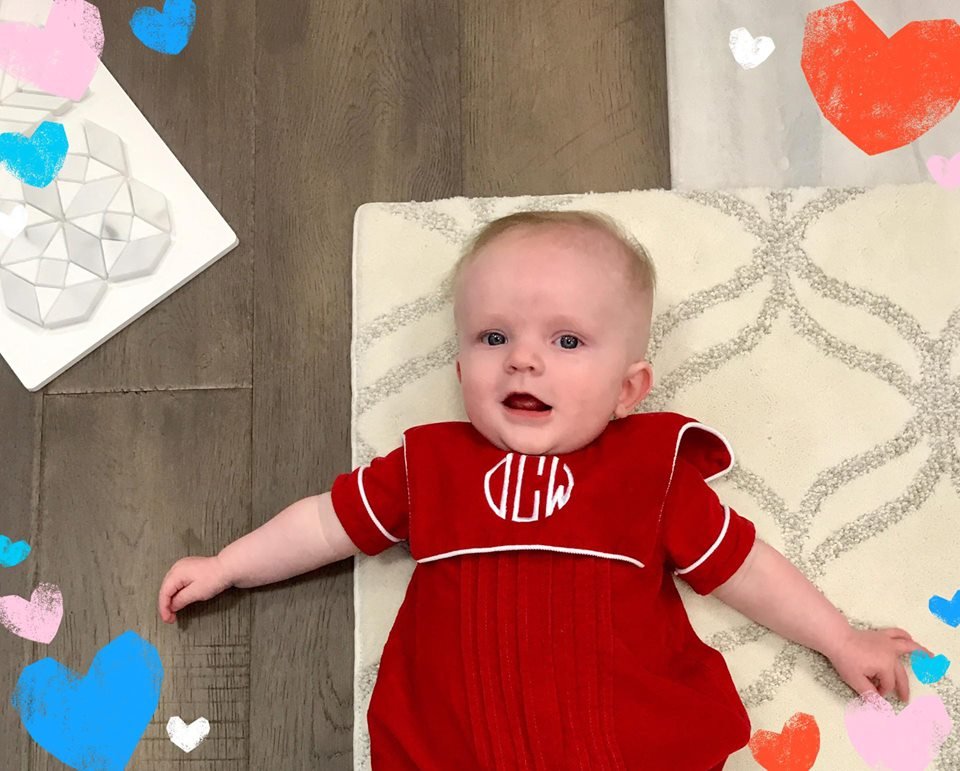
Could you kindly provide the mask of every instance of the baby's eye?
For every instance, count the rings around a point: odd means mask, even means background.
[[[579,338],[574,335],[570,334],[565,334],[560,337],[561,347],[570,350],[577,348],[581,342]],[[563,341],[574,341],[572,345],[565,345]]]
[[[487,338],[491,337],[498,338],[503,341],[499,343],[495,342],[490,345],[496,345],[503,344],[505,341],[505,337],[502,333],[496,332],[488,332],[481,335],[481,340],[485,341]]]

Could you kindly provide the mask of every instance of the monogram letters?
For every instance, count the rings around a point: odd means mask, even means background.
[[[508,497],[511,491],[513,459],[515,454],[509,453],[485,474],[484,487],[487,501],[493,511],[502,519],[507,520]],[[532,513],[525,515],[520,514],[520,499],[524,484],[525,463],[528,456],[520,454],[516,472],[516,479],[513,486],[511,522],[531,522],[540,520],[540,506],[544,467],[547,456],[537,456],[539,461],[536,475],[527,473],[527,486],[533,488],[534,503]],[[562,465],[567,477],[567,486],[555,484],[558,458],[553,455],[545,497],[544,518],[550,517],[556,509],[561,509],[569,500],[574,484],[573,476],[567,464]],[[491,493],[491,478],[500,467],[504,467],[499,503],[495,503]]]

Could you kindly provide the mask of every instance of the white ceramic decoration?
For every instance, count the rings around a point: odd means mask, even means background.
[[[18,237],[10,241],[0,253],[0,298],[12,312],[41,327],[55,328],[87,321],[99,305],[110,283],[152,275],[171,242],[170,216],[165,195],[130,177],[121,138],[88,120],[81,126],[70,124],[68,136],[70,151],[56,180],[44,189],[21,183],[23,200],[31,207],[31,222]]]
[[[79,103],[42,93],[0,71],[0,130],[31,134],[45,119],[63,124],[70,147],[64,164],[53,183],[42,189],[21,183],[6,167],[0,167],[0,212],[9,213],[22,205],[27,211],[26,226],[12,238],[0,232],[0,354],[28,390],[38,390],[223,256],[238,243],[235,233],[101,62],[85,96]],[[43,22],[45,9],[6,1],[0,4],[0,21]]]

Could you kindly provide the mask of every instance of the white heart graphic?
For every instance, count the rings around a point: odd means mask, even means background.
[[[16,238],[24,229],[27,223],[27,211],[25,206],[21,204],[15,207],[9,214],[0,211],[0,233],[10,239]]]
[[[729,46],[737,63],[744,69],[749,69],[757,66],[765,61],[775,49],[774,41],[769,37],[763,36],[754,38],[747,29],[742,27],[730,31]]]
[[[185,752],[192,752],[206,737],[211,729],[207,718],[201,717],[193,721],[188,727],[179,716],[173,716],[168,721],[166,728],[170,741]]]

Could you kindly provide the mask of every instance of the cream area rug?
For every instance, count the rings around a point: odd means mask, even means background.
[[[485,222],[521,209],[589,209],[611,214],[650,251],[659,273],[649,356],[656,375],[655,388],[637,411],[677,411],[715,428],[729,440],[736,459],[732,471],[712,484],[722,501],[756,523],[758,536],[780,550],[858,627],[901,626],[934,652],[960,663],[960,633],[928,610],[931,596],[951,599],[960,581],[960,195],[927,183],[873,188],[746,189],[709,192],[652,191],[365,204],[356,212],[354,238],[352,461],[356,467],[398,447],[407,426],[465,418],[454,363],[457,351],[448,278],[461,246]],[[824,657],[757,625],[713,597],[701,597],[675,577],[694,628],[703,640],[723,653],[751,718],[752,728],[779,732],[795,712],[811,714],[819,727],[821,743],[817,769],[868,769],[845,731],[844,708],[854,696]],[[375,557],[356,557],[355,768],[370,768],[366,713],[382,650],[415,565],[403,543]],[[960,769],[960,697],[952,671],[930,686],[920,683],[905,658],[913,700],[936,694],[955,724],[930,768]],[[748,747],[730,758],[726,769],[759,769]],[[889,696],[897,713],[905,706]]]

